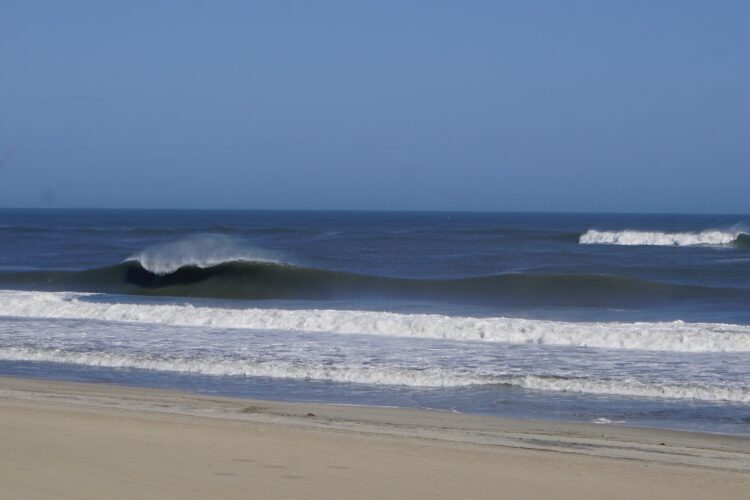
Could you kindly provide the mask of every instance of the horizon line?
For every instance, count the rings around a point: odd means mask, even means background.
[[[412,213],[479,214],[549,214],[572,215],[680,215],[684,216],[695,215],[737,216],[750,217],[750,213],[728,212],[695,212],[639,211],[603,211],[565,210],[554,211],[534,210],[487,210],[465,209],[353,209],[331,208],[225,208],[147,207],[130,208],[122,207],[45,207],[36,206],[32,207],[0,207],[0,211],[17,211],[28,210],[51,211],[120,211],[124,212],[131,211],[203,211],[226,212],[328,212],[351,213]]]

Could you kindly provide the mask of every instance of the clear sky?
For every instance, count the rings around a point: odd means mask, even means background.
[[[744,1],[348,1],[68,1],[0,0],[0,206],[211,208],[368,209],[547,211],[750,212],[750,2]]]

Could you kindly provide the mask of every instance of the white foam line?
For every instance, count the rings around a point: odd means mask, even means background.
[[[383,366],[304,364],[285,361],[259,361],[236,359],[210,358],[164,357],[98,352],[79,352],[56,349],[35,349],[15,347],[0,348],[0,359],[12,361],[28,361],[62,363],[99,367],[144,369],[158,371],[217,376],[235,376],[281,378],[301,380],[314,380],[377,385],[398,385],[420,387],[453,387],[492,383],[487,377],[458,374],[438,369],[411,370],[395,367]]]
[[[405,314],[384,312],[311,309],[305,310],[267,309],[238,309],[157,304],[108,303],[89,300],[94,294],[63,292],[0,291],[0,316],[57,319],[85,319],[167,325],[349,334],[360,334],[470,341],[479,341],[621,349],[691,352],[750,352],[750,325],[712,323],[658,322],[567,322],[497,317],[493,318],[456,317],[431,314]]]
[[[637,397],[750,403],[750,390],[743,388],[702,386],[696,385],[670,385],[648,384],[636,381],[599,380],[546,377],[531,375],[476,375],[450,372],[438,369],[406,369],[388,366],[336,366],[316,364],[306,365],[281,361],[263,362],[209,358],[190,358],[176,357],[164,358],[97,352],[77,352],[54,349],[36,349],[8,347],[0,349],[0,360],[63,363],[97,367],[142,369],[158,371],[215,376],[235,376],[281,378],[300,380],[314,380],[376,385],[424,387],[458,387],[476,385],[507,385],[530,390]]]

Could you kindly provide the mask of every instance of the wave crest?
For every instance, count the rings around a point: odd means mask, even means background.
[[[621,231],[601,231],[591,228],[579,237],[579,244],[600,244],[633,246],[637,245],[650,246],[724,246],[743,242],[749,235],[739,230],[727,230],[711,229],[698,232],[678,232],[672,233],[652,231],[625,230]]]
[[[207,268],[230,262],[255,262],[280,263],[266,252],[248,247],[238,240],[224,235],[206,234],[204,235],[195,235],[176,241],[148,248],[129,257],[126,261],[138,262],[144,269],[154,274],[162,276],[173,273],[182,268],[189,267]]]

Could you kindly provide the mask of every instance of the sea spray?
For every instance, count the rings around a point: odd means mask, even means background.
[[[199,234],[163,244],[150,247],[129,257],[126,261],[138,262],[146,270],[158,275],[166,275],[174,272],[181,268],[191,266],[205,268],[228,262],[278,262],[268,250],[261,250],[253,247],[243,240],[224,235],[210,234]]]

